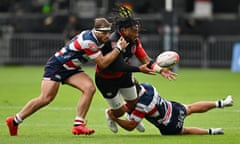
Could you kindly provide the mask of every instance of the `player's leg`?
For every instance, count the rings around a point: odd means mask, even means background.
[[[216,108],[216,103],[213,101],[199,101],[201,102],[197,102],[190,104],[186,105],[185,108],[186,106],[187,115],[189,115],[193,113],[200,113],[205,112],[213,108]]]
[[[105,99],[109,105],[112,111],[114,116],[117,117],[118,117],[122,116],[125,112],[125,106],[122,101],[120,97],[120,95],[118,91],[115,96],[112,98],[106,98],[105,96]],[[109,128],[112,132],[116,133],[118,132],[118,128],[116,122],[111,119],[108,114],[108,110],[110,109],[106,109],[105,111],[105,115],[107,120],[107,124]]]
[[[211,109],[216,108],[222,108],[228,106],[232,106],[233,102],[232,96],[227,96],[224,100],[212,101],[202,101],[187,105],[186,106],[187,114],[190,115],[192,113],[200,113],[205,112]]]
[[[232,106],[233,103],[232,96],[227,96],[224,100],[212,101],[204,101],[198,102],[188,105],[184,106],[186,107],[187,115],[190,115],[192,113],[200,113],[205,112],[211,109],[216,108],[222,108],[228,106]],[[222,128],[213,128],[205,129],[193,127],[189,128],[183,128],[182,130],[182,134],[209,134],[214,135],[219,134],[223,134],[224,132]]]
[[[41,88],[41,92],[40,96],[29,101],[23,108],[19,113],[19,116],[23,119],[24,119],[30,115],[35,112],[39,109],[47,105],[56,97],[60,83],[58,82],[53,81],[49,80],[42,80]]]
[[[183,128],[182,130],[182,134],[192,134],[201,135],[205,135],[209,134],[211,135],[224,134],[224,132],[222,128],[215,128],[205,129],[194,127],[189,127],[187,128]]]
[[[208,130],[200,128],[194,127],[186,127],[188,128],[183,128],[182,130],[182,134],[195,134],[202,135],[200,134],[204,135],[208,134]]]
[[[95,132],[93,129],[90,129],[85,127],[86,123],[85,122],[85,118],[89,109],[93,96],[96,90],[96,89],[92,80],[86,73],[82,72],[81,73],[77,73],[68,78],[65,82],[70,85],[78,89],[82,92],[82,95],[81,95],[77,105],[77,114],[74,121],[74,125],[72,129],[72,133],[76,135],[85,134],[91,134]]]
[[[127,107],[129,109],[133,109],[135,106],[137,98],[137,94],[136,91],[135,86],[132,86],[128,88],[121,88],[117,91],[116,95],[112,98],[108,98],[106,99],[112,110],[113,114],[115,117],[119,117],[123,116],[123,114],[127,111]],[[126,103],[126,106],[121,99],[121,97],[122,95]]]
[[[49,80],[42,80],[41,89],[41,93],[39,97],[34,98],[27,103],[22,109],[19,113],[17,113],[15,117],[8,117],[6,121],[7,125],[8,126],[10,135],[15,136],[18,134],[18,124],[19,124],[26,118],[41,108],[49,104],[55,97],[57,93],[59,86],[59,82],[57,82]]]
[[[97,74],[95,76],[95,82],[97,87],[106,101],[112,110],[113,108],[114,110],[114,114],[117,118],[118,117],[124,114],[124,110],[122,110],[123,106],[124,106],[122,101],[120,97],[120,94],[118,89],[119,85],[118,85],[122,79],[116,78],[112,79],[104,78]],[[115,133],[118,132],[118,128],[116,122],[112,120],[109,116],[107,111],[110,109],[106,109],[105,111],[105,115],[107,122],[107,124],[110,130]]]

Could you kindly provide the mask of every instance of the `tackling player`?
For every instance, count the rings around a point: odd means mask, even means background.
[[[94,27],[90,30],[86,30],[82,32],[75,37],[67,44],[57,52],[50,58],[45,66],[43,77],[41,85],[41,93],[39,97],[34,98],[27,103],[15,116],[11,116],[6,119],[6,123],[9,129],[10,136],[18,136],[18,127],[21,122],[32,114],[48,104],[53,101],[57,94],[60,84],[67,84],[81,91],[82,93],[78,102],[77,107],[77,112],[72,129],[72,133],[75,135],[86,134],[91,134],[95,132],[94,130],[86,127],[85,117],[88,111],[94,94],[96,89],[92,80],[83,70],[81,67],[82,64],[87,62],[90,59],[94,61],[100,68],[104,68],[111,64],[112,62],[127,45],[127,43],[122,37],[118,39],[117,43],[117,47],[107,54],[103,56],[100,50],[109,39],[112,24],[108,22],[105,18],[96,18],[94,22]]]
[[[138,100],[135,104],[135,109],[131,110],[131,114],[129,120],[120,119],[115,116],[114,115],[112,110],[109,110],[108,113],[111,119],[115,121],[123,128],[129,131],[133,130],[141,121],[145,118],[156,127],[157,127],[162,135],[166,135],[189,134],[196,134],[201,135],[208,134],[212,135],[219,134],[223,134],[224,132],[222,128],[215,128],[205,129],[194,127],[183,127],[184,119],[189,115],[193,113],[202,113],[214,108],[222,108],[228,106],[232,106],[233,101],[231,96],[227,96],[224,100],[212,101],[203,101],[197,102],[187,105],[182,104],[178,102],[169,101],[160,96],[155,87],[147,83],[138,84],[136,83],[137,90],[139,95]]]

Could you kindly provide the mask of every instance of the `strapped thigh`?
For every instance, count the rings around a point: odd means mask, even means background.
[[[105,99],[108,103],[111,108],[114,109],[118,109],[123,106],[123,102],[120,96],[120,94],[118,91],[117,94],[112,98],[105,98]]]
[[[128,101],[135,100],[137,97],[137,93],[135,85],[133,86],[132,86],[128,88],[120,88],[119,90],[122,96],[125,100],[130,100]]]

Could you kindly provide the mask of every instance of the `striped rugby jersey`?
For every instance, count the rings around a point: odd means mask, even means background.
[[[146,83],[143,83],[141,84],[142,90],[139,95],[140,96],[135,109],[133,111],[130,117],[134,119],[135,121],[139,122],[144,118],[145,118],[156,126],[158,127],[161,124],[167,125],[169,123],[172,113],[172,106],[171,102],[164,99],[160,96],[156,89],[156,88],[151,85]]]
[[[104,44],[100,44],[97,39],[92,30],[85,30],[76,36],[67,44],[57,52],[55,53],[55,57],[61,62],[66,69],[70,70],[82,68],[80,66],[85,63],[88,62],[89,59],[94,59],[100,55],[101,53],[100,48],[103,47]]]

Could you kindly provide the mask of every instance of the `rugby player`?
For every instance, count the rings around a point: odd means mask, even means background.
[[[137,96],[136,89],[133,82],[133,77],[132,72],[140,72],[147,73],[151,70],[154,72],[160,73],[162,76],[168,79],[175,79],[176,74],[167,68],[162,68],[153,62],[144,49],[139,38],[140,24],[139,20],[133,17],[129,9],[123,6],[120,6],[119,11],[113,18],[115,23],[116,29],[110,36],[110,42],[106,43],[104,47],[101,50],[103,55],[107,54],[117,47],[116,43],[119,38],[122,37],[128,42],[126,49],[121,52],[117,59],[114,60],[108,67],[103,69],[98,66],[98,64],[96,68],[95,81],[97,87],[113,111],[113,112],[116,117],[120,117],[124,114],[126,106],[129,107],[137,100]],[[107,120],[108,126],[112,132],[116,133],[118,130],[116,123],[109,118],[106,109],[105,113]],[[136,66],[131,66],[130,59],[134,56],[143,64],[138,67]],[[139,124],[137,128],[140,132],[144,132],[144,124]],[[146,65],[150,69],[148,72],[144,72],[143,68],[145,69]],[[122,96],[127,104],[125,106],[121,98]]]
[[[184,127],[184,119],[188,116],[193,113],[201,113],[206,112],[214,108],[221,108],[233,105],[233,100],[231,95],[227,96],[224,100],[212,101],[201,101],[186,105],[181,103],[167,100],[162,97],[157,91],[155,87],[147,83],[138,84],[136,81],[136,85],[138,93],[138,100],[135,104],[135,108],[127,112],[131,113],[127,120],[118,118],[114,115],[112,110],[107,111],[111,119],[118,123],[121,127],[129,131],[133,130],[144,118],[152,124],[159,130],[162,135],[167,135],[190,134],[205,135],[209,134],[212,135],[223,134],[224,132],[222,128],[212,128],[206,129],[195,127]]]
[[[123,37],[119,38],[116,44],[116,48],[109,53],[103,56],[101,50],[104,45],[109,39],[111,29],[112,25],[107,19],[103,18],[95,18],[93,29],[86,30],[77,35],[73,39],[57,52],[50,58],[45,66],[43,77],[41,85],[41,91],[40,96],[32,99],[14,116],[11,116],[6,119],[6,123],[8,127],[11,136],[18,136],[18,127],[21,122],[28,117],[43,107],[47,105],[54,100],[57,94],[60,84],[66,84],[81,91],[81,95],[79,100],[77,104],[77,112],[72,129],[72,133],[75,135],[87,134],[85,135],[93,134],[95,130],[86,127],[85,118],[89,109],[93,96],[96,90],[92,79],[85,73],[81,67],[81,65],[89,61],[89,58],[96,63],[100,68],[104,68],[111,64],[114,59],[118,56],[120,52],[126,48],[127,44]]]

